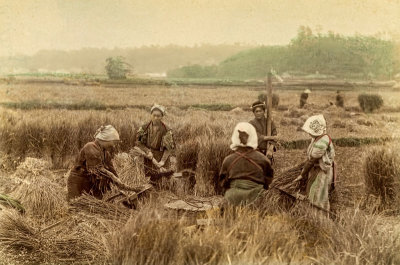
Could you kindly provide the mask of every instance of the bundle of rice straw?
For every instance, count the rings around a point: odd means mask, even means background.
[[[126,184],[132,186],[140,185],[146,182],[146,180],[141,169],[141,164],[136,157],[133,156],[131,152],[129,153],[119,153],[114,156],[113,163],[115,168],[121,181]]]
[[[54,179],[54,175],[50,169],[51,167],[51,163],[45,160],[35,158],[27,157],[17,168],[13,176],[22,179],[32,178],[33,179],[37,177],[45,177],[50,179]]]
[[[370,207],[379,212],[384,211],[394,213],[398,213],[400,210],[400,164],[399,146],[385,146],[383,147],[372,149],[365,159],[364,168],[364,176],[367,199],[366,206]]]
[[[196,173],[196,180],[195,191],[196,195],[205,196],[209,196],[219,194],[221,193],[218,183],[219,173],[223,160],[227,156],[232,152],[229,147],[229,139],[203,137],[198,140],[200,140],[198,159]]]
[[[20,201],[25,208],[27,214],[35,217],[47,219],[51,219],[61,217],[67,213],[67,208],[66,195],[64,190],[62,187],[46,178],[38,178],[33,181],[24,180],[20,180],[19,186],[10,194],[15,198]]]
[[[30,264],[41,264],[45,263],[54,264],[58,264],[68,262],[76,262],[85,263],[92,262],[96,260],[100,262],[105,260],[105,248],[103,243],[97,232],[88,226],[69,222],[52,224],[52,226],[40,227],[40,225],[28,217],[23,217],[14,211],[2,211],[0,214],[0,250],[8,254],[7,259]]]
[[[291,194],[294,194],[298,192],[304,193],[306,190],[306,181],[301,181],[293,182],[300,174],[305,164],[304,162],[303,162],[273,178],[273,180],[268,189],[264,194],[260,207],[264,210],[273,212],[277,211],[286,210],[290,209],[293,204],[293,199],[290,197],[281,193],[279,190],[274,188],[275,187],[280,188]]]
[[[70,202],[70,209],[69,207],[70,212],[75,213],[83,211],[89,214],[98,216],[105,219],[116,220],[127,220],[130,216],[133,211],[129,209],[120,204],[116,204],[106,201],[105,199],[101,200],[87,194],[83,194],[83,195],[75,199]]]

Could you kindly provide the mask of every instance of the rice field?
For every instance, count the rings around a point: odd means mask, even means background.
[[[165,208],[164,204],[180,200],[194,202],[200,198],[210,201],[221,196],[213,184],[222,160],[228,152],[231,133],[237,122],[254,118],[248,107],[256,99],[260,91],[245,87],[141,87],[61,86],[18,84],[0,84],[0,103],[34,101],[73,104],[89,100],[115,106],[134,105],[143,107],[99,110],[34,109],[0,108],[0,144],[1,148],[0,191],[21,201],[26,210],[24,215],[0,205],[0,264],[400,264],[399,195],[400,162],[398,139],[400,132],[399,91],[376,91],[384,98],[384,108],[371,114],[364,114],[358,110],[357,96],[361,91],[345,91],[345,110],[330,105],[329,101],[334,102],[335,91],[313,91],[306,109],[298,109],[299,91],[276,90],[280,100],[279,106],[273,110],[273,119],[277,126],[280,139],[276,158],[274,183],[289,183],[297,176],[294,167],[304,161],[308,137],[298,129],[309,115],[324,113],[328,123],[328,133],[334,138],[339,181],[330,199],[335,216],[330,217],[301,203],[295,203],[270,189],[261,210],[253,208],[226,208],[223,213],[215,209],[202,212],[183,212]],[[178,168],[192,168],[195,173],[196,184],[193,190],[183,193],[167,178],[163,184],[163,189],[150,191],[140,198],[136,210],[128,209],[115,201],[99,200],[84,195],[71,206],[66,203],[66,179],[74,159],[82,146],[93,137],[94,132],[100,125],[111,124],[119,130],[122,139],[113,160],[122,181],[133,186],[147,183],[141,163],[131,155],[130,151],[134,146],[137,128],[149,119],[148,108],[155,102],[168,106],[165,122],[172,127],[177,145]],[[231,105],[232,111],[216,111],[191,105]],[[213,220],[207,224],[198,226],[197,219]],[[106,198],[118,193],[114,188]],[[302,187],[290,186],[293,191]]]

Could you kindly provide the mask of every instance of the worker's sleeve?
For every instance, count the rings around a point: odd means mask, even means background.
[[[228,180],[229,176],[227,162],[227,157],[226,157],[223,162],[220,170],[219,175],[218,183],[221,188],[227,188]]]
[[[86,166],[88,171],[92,171],[90,170],[95,169],[102,167],[103,167],[101,155],[101,153],[96,147],[91,145],[88,145],[83,148],[82,153],[86,162]]]
[[[315,159],[318,159],[322,157],[327,151],[329,144],[329,137],[325,135],[326,136],[324,136],[313,143],[311,153],[311,157]]]
[[[147,133],[144,129],[142,125],[138,130],[136,136],[136,146],[137,146],[142,150],[147,153],[151,150],[146,146],[147,138]]]
[[[164,136],[162,137],[161,146],[163,148],[169,151],[171,155],[175,155],[175,143],[173,135],[172,130],[168,130]]]

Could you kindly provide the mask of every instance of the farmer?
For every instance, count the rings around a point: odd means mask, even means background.
[[[267,136],[267,119],[265,113],[265,102],[257,101],[252,104],[252,110],[255,118],[248,122],[255,127],[257,133],[258,141],[257,149],[266,156],[272,161],[273,157],[273,153],[277,150],[273,142],[269,140],[271,138]],[[277,130],[275,125],[271,120],[271,136],[277,136]]]
[[[250,123],[244,122],[236,124],[232,137],[232,143],[230,147],[235,153],[225,157],[219,175],[219,184],[225,189],[224,198],[230,203],[237,206],[251,203],[257,198],[264,189],[267,189],[273,178],[273,170],[269,159],[256,150],[258,141],[257,140],[257,134],[254,127]]]
[[[137,138],[136,145],[145,152],[144,163],[145,171],[145,175],[149,177],[151,183],[156,183],[165,175],[171,175],[176,166],[176,159],[174,155],[175,146],[172,131],[162,120],[165,115],[165,109],[162,105],[154,104],[151,109],[151,120],[140,127],[137,133]]]
[[[117,142],[120,140],[119,135],[115,128],[111,125],[101,127],[96,131],[95,140],[86,144],[80,151],[74,166],[69,175],[67,183],[68,193],[68,201],[81,195],[85,192],[101,199],[103,195],[103,193],[110,189],[110,185],[113,181],[120,182],[115,178],[118,176],[115,170],[111,160],[112,159],[111,152]]]
[[[342,94],[339,90],[337,90],[336,101],[336,106],[338,107],[342,107],[343,109],[344,105],[344,98]]]
[[[330,136],[326,134],[326,122],[323,115],[316,115],[308,118],[304,124],[302,129],[312,137],[311,142],[307,150],[307,161],[300,175],[296,178],[296,182],[304,178],[307,180],[307,196],[310,202],[315,205],[325,209],[329,211],[330,206],[328,196],[330,187],[334,188],[335,170],[334,158],[335,154],[334,147]]]
[[[310,89],[306,89],[302,92],[304,93],[301,93],[300,98],[300,108],[303,108],[304,106],[307,102],[308,97],[311,92],[311,90]]]

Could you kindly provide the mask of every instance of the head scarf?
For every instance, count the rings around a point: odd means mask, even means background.
[[[105,126],[101,126],[96,132],[94,136],[96,140],[97,139],[105,141],[118,141],[120,140],[119,135],[116,129],[111,125],[107,125]]]
[[[231,150],[235,150],[239,147],[250,147],[254,149],[256,149],[258,145],[258,141],[257,134],[255,129],[250,123],[246,122],[241,122],[236,125],[231,138],[232,142],[230,146]],[[246,144],[241,143],[239,136],[239,131],[244,132],[249,136]]]
[[[302,128],[304,131],[312,135],[313,136],[319,136],[323,135],[326,131],[326,122],[324,117],[321,113],[320,115],[317,115],[309,117],[305,122]]]
[[[305,89],[303,93],[309,94],[310,92],[311,94],[311,90],[309,89]]]
[[[265,103],[260,101],[257,101],[253,103],[251,107],[253,112],[257,109],[255,108],[261,107],[265,112],[266,107]]]
[[[162,114],[164,117],[166,113],[165,109],[166,108],[162,106],[157,104],[154,104],[151,109],[151,113],[155,110],[159,110]]]

